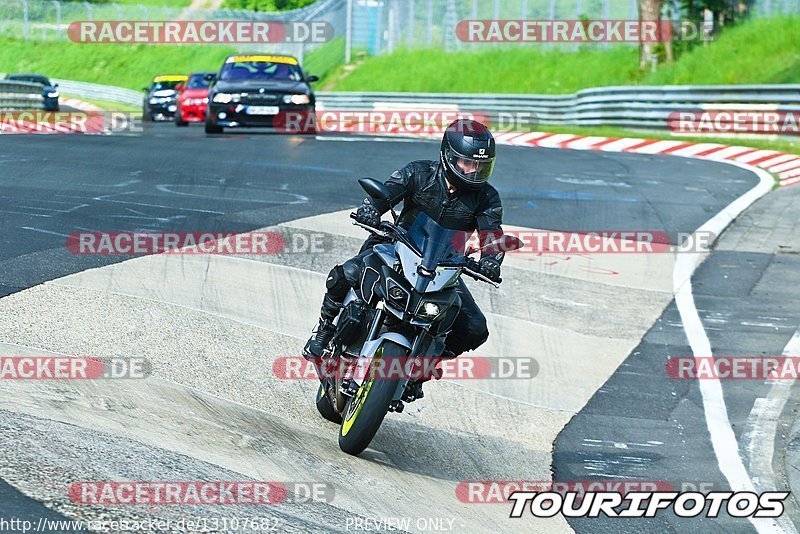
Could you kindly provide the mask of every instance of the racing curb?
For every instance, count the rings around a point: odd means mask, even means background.
[[[505,145],[615,152],[624,152],[655,155],[668,155],[715,161],[724,161],[764,169],[776,176],[779,188],[800,183],[800,155],[741,146],[734,146],[715,143],[696,143],[685,141],[636,138],[621,138],[540,132],[519,132],[503,131],[494,135],[496,142]],[[424,133],[417,137],[438,138],[442,133]]]
[[[660,140],[636,138],[616,138],[535,132],[522,133],[516,132],[500,132],[495,137],[498,143],[519,146],[532,146],[552,148],[563,148],[583,150],[596,150],[612,152],[627,152],[643,154],[658,154],[688,157],[707,160],[736,162],[764,169],[776,176],[780,187],[794,185],[800,182],[800,156],[792,154],[741,146],[733,146],[714,143],[696,143],[674,140]]]

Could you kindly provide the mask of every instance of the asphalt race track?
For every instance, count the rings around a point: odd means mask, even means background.
[[[713,449],[697,382],[672,380],[663,372],[667,357],[692,355],[672,291],[675,260],[670,254],[508,257],[500,290],[469,283],[493,332],[480,355],[537,358],[540,373],[533,379],[443,381],[426,386],[426,398],[389,417],[369,448],[359,459],[343,455],[336,444],[336,427],[320,418],[313,405],[315,380],[280,380],[271,367],[277,356],[298,355],[316,316],[327,270],[353,254],[366,234],[351,225],[346,213],[364,197],[355,180],[366,175],[383,179],[408,160],[437,158],[437,142],[343,137],[296,137],[249,131],[207,137],[199,126],[179,129],[168,123],[148,125],[142,135],[0,135],[0,355],[53,354],[147,357],[154,375],[146,380],[0,383],[0,515],[13,517],[86,519],[212,516],[273,518],[287,532],[353,531],[354,519],[413,518],[407,531],[424,531],[416,520],[442,521],[456,532],[753,531],[748,519],[679,519],[667,513],[652,520],[509,519],[509,503],[463,503],[457,490],[466,481],[630,480],[666,482],[677,488],[702,483],[721,490],[729,487]],[[503,199],[507,227],[562,230],[653,230],[666,232],[674,245],[760,183],[754,172],[727,164],[665,156],[500,146],[493,181]],[[800,325],[796,274],[799,251],[796,189],[770,192],[736,220],[692,278],[696,304],[715,354],[781,354]],[[332,499],[262,507],[105,507],[76,505],[66,496],[69,483],[94,480],[260,480],[323,484],[334,490]],[[243,257],[193,255],[151,256],[75,255],[65,247],[68,234],[83,231],[248,231],[263,228],[294,234],[319,234],[322,250]],[[782,451],[789,433],[758,442],[751,415],[771,392],[769,383],[726,383],[722,387],[740,454],[751,471],[768,445]],[[771,483],[786,488],[788,476],[776,451]],[[790,395],[776,423],[791,427],[796,406]]]

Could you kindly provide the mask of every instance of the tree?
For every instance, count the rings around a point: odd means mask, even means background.
[[[660,41],[662,39],[661,30],[661,12],[663,0],[638,0],[639,21],[657,21],[657,35]],[[656,49],[656,43],[644,40],[640,40],[640,69],[645,70],[649,64],[657,62]]]

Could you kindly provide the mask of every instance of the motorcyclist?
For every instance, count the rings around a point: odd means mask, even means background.
[[[482,124],[474,120],[459,119],[448,126],[442,139],[438,161],[421,160],[411,162],[393,173],[385,183],[392,196],[389,202],[367,197],[356,212],[356,221],[372,227],[378,227],[383,214],[402,200],[403,208],[397,223],[407,229],[421,211],[446,228],[471,233],[478,230],[482,245],[501,233],[502,209],[499,193],[488,182],[495,164],[495,141],[490,131]],[[372,235],[362,246],[361,253],[331,270],[326,281],[327,291],[322,304],[319,325],[304,347],[303,354],[308,359],[319,358],[335,333],[334,320],[349,289],[357,286],[362,268],[362,259],[380,239]],[[474,350],[485,342],[489,335],[485,317],[462,280],[457,288],[461,301],[460,311],[446,340],[444,358],[451,358],[469,350]],[[470,268],[495,281],[499,280],[503,253],[483,253],[479,261],[471,260]]]

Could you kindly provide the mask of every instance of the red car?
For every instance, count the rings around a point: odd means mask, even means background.
[[[184,86],[183,83],[175,88],[178,92],[177,109],[175,113],[175,124],[179,127],[187,126],[189,122],[204,122],[208,100],[209,87],[215,78],[216,73],[210,72],[198,72],[190,75]]]

